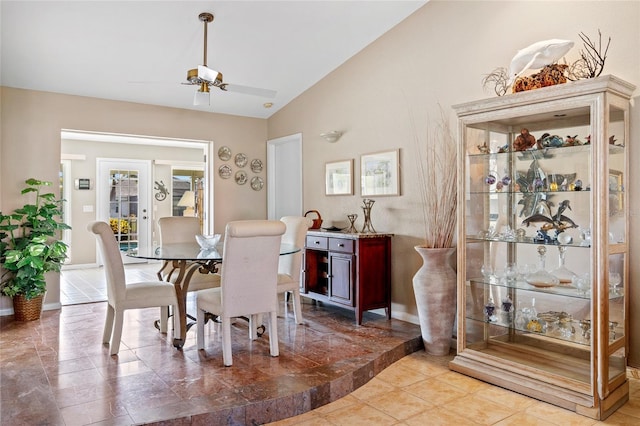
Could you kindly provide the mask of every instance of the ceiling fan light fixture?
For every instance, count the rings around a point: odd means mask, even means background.
[[[222,85],[223,81],[223,75],[219,72],[210,68],[205,65],[199,65],[197,69],[197,78],[202,81],[205,81],[216,86]]]
[[[207,44],[208,24],[214,20],[214,15],[210,13],[205,12],[198,15],[199,21],[203,23],[204,31],[203,62],[197,68],[188,70],[185,85],[199,85],[200,87],[196,92],[194,100],[194,105],[202,105],[209,104],[209,92],[210,86],[216,87],[223,91],[232,91],[237,93],[241,93],[270,98],[275,98],[276,91],[245,86],[233,85],[229,86],[228,84],[223,82],[223,74],[207,66]]]
[[[187,82],[191,84],[200,84],[200,82],[198,76],[198,69],[192,69],[187,71]]]
[[[202,82],[200,88],[195,92],[194,99],[194,105],[198,106],[199,105],[203,105],[210,106],[210,93],[209,86],[206,82]]]

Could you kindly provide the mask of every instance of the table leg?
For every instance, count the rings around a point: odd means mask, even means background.
[[[180,349],[184,346],[188,329],[187,320],[187,302],[186,300],[190,281],[193,274],[197,272],[202,273],[206,273],[215,272],[215,264],[209,267],[199,263],[191,263],[188,261],[180,260],[174,262],[174,267],[179,270],[178,276],[174,282],[178,303],[178,313],[179,329],[174,331],[174,336],[173,346]]]

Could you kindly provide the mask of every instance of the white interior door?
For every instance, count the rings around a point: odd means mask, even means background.
[[[302,134],[296,134],[267,141],[267,163],[268,219],[275,220],[288,215],[302,216],[303,212],[302,157]]]
[[[98,176],[96,180],[97,210],[97,218],[110,224],[118,241],[125,263],[133,263],[137,260],[124,255],[128,250],[137,249],[138,245],[148,246],[150,242],[150,222],[149,218],[150,194],[149,179],[151,168],[151,161],[116,159],[104,159],[98,158],[97,163]]]

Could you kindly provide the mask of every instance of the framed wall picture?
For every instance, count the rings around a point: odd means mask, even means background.
[[[326,195],[353,195],[353,159],[345,160],[331,162],[327,162],[325,166],[325,191]]]
[[[399,180],[399,149],[394,150],[361,155],[361,196],[365,197],[374,196],[389,196],[400,195]]]

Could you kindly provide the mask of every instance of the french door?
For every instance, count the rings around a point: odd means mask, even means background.
[[[141,262],[138,260],[125,256],[126,251],[136,250],[139,245],[148,246],[150,242],[150,222],[149,178],[151,167],[151,161],[116,159],[104,159],[98,158],[98,176],[96,180],[98,220],[102,220],[110,224],[119,245],[125,263]]]

